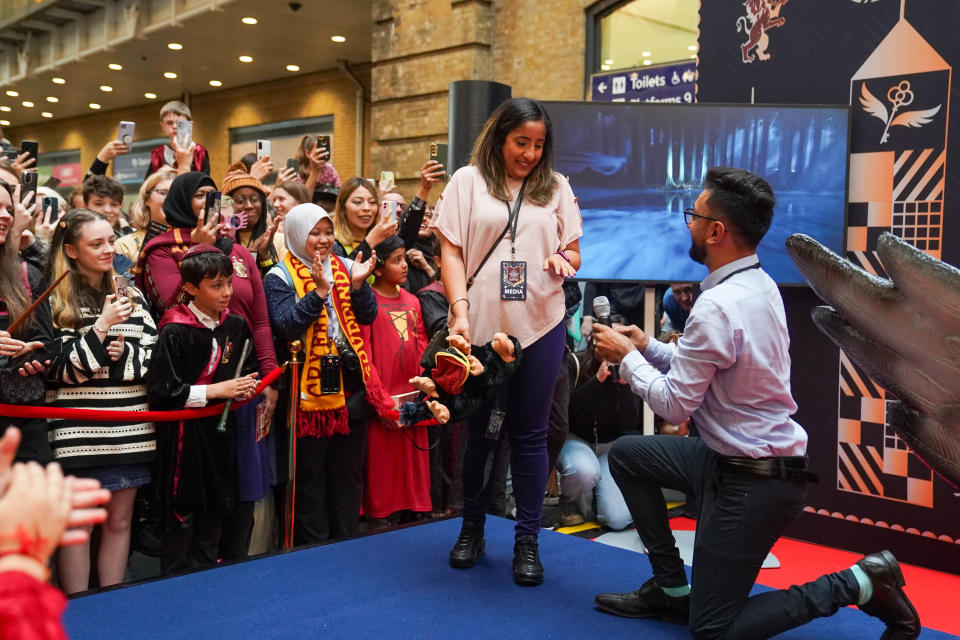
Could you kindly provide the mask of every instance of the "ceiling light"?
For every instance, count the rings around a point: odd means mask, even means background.
[[[601,64],[601,70],[607,71],[605,70],[610,70],[611,66],[607,64],[603,64],[602,66]]]
[[[164,72],[163,76],[168,79],[175,79],[177,78],[177,74],[173,72]]]
[[[614,62],[614,60],[612,59],[606,59],[603,64],[608,65],[612,65]]]
[[[209,85],[213,87],[218,87],[222,86],[222,82],[218,80],[209,80]]]
[[[167,45],[170,50],[178,51],[183,49],[183,45],[181,43],[175,42],[171,42]]]
[[[99,87],[100,91],[105,92],[112,92],[113,90],[112,86],[106,85],[100,85]]]
[[[689,45],[688,48],[689,51],[697,51],[698,47],[698,45]]]
[[[24,107],[31,108],[35,106],[33,102],[31,101],[23,101],[22,104]]]
[[[10,124],[11,124],[9,120],[0,120],[0,126],[10,126]]]
[[[341,35],[335,35],[330,37],[333,42],[342,43],[346,41],[345,37]]]
[[[249,63],[253,61],[252,57],[248,55],[242,55],[238,58],[240,62]]]
[[[256,18],[252,17],[245,17],[241,20],[243,24],[251,25],[255,25],[259,22]]]
[[[294,64],[291,64],[286,66],[286,71],[296,72],[300,71],[300,67],[299,66]]]
[[[5,95],[12,97],[18,97],[19,95],[20,94],[16,91],[12,90],[7,90]]]
[[[144,95],[145,98],[150,99],[152,100],[157,98],[157,94],[156,94],[152,92],[145,92]]]
[[[641,57],[648,57],[652,55],[653,54],[649,51],[644,51],[642,52],[641,53]]]
[[[101,107],[101,105],[97,103],[89,103],[88,107],[94,110],[99,110]]]
[[[11,107],[4,105],[2,106],[0,106],[0,112],[9,112],[12,110]]]
[[[642,62],[644,66],[647,66],[651,64],[651,60],[647,59],[646,59],[642,61]]]
[[[41,112],[41,116],[45,118],[52,118],[54,117],[52,113],[50,112]]]
[[[111,63],[107,65],[109,69],[114,70],[122,70],[123,68],[121,64],[115,63]]]
[[[62,85],[66,83],[65,79],[58,77],[54,77],[50,80],[55,84],[57,84]]]
[[[47,98],[46,96],[46,101],[52,103],[57,103],[59,102],[59,98],[52,96],[48,96]]]

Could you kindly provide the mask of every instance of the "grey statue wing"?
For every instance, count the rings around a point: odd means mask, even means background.
[[[960,486],[960,270],[935,259],[890,234],[882,234],[877,251],[890,280],[866,272],[827,249],[808,236],[796,234],[787,239],[787,248],[797,267],[814,290],[830,307],[817,307],[812,314],[815,324],[855,362],[879,383],[898,397],[906,405],[891,410],[897,421],[889,420],[896,430],[928,464],[953,483]]]

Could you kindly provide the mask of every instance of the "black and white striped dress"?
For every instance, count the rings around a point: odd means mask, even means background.
[[[100,342],[92,327],[100,314],[99,310],[83,309],[80,330],[55,327],[56,341],[54,348],[55,355],[50,370],[51,384],[46,396],[47,405],[55,407],[133,411],[148,410],[146,388],[143,380],[149,366],[153,347],[157,339],[156,326],[139,293],[130,287],[131,300],[136,300],[133,311],[129,319],[110,328],[104,342]],[[81,421],[69,419],[50,419],[48,434],[55,458],[67,471],[106,466],[147,464],[155,461],[156,439],[153,423],[136,421],[128,423]],[[125,345],[122,357],[114,363],[105,348],[113,338],[123,335]]]

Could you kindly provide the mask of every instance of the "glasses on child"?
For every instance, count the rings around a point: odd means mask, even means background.
[[[259,194],[253,194],[248,197],[240,196],[236,196],[232,199],[237,206],[243,207],[248,204],[255,205],[260,204],[261,198]]]

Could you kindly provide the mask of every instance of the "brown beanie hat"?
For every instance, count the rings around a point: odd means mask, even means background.
[[[265,190],[263,185],[260,181],[249,174],[244,164],[240,161],[236,161],[230,165],[221,185],[222,192],[229,195],[235,190],[242,187],[250,187],[256,189],[265,199]]]

